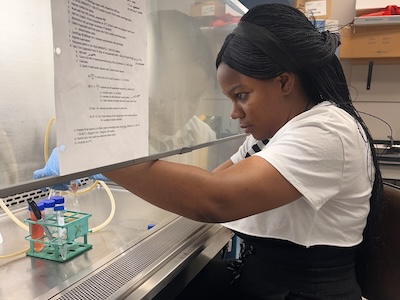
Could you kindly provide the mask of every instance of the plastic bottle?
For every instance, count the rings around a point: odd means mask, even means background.
[[[80,208],[78,196],[76,192],[77,192],[79,186],[78,181],[74,180],[76,181],[71,181],[70,184],[68,192],[65,195],[65,203],[64,205],[67,210],[69,210],[79,212],[80,210]]]
[[[58,196],[62,195],[62,191],[54,189],[50,189],[48,197],[50,199],[54,196]]]
[[[64,261],[67,257],[67,252],[68,250],[66,242],[67,240],[67,235],[66,228],[64,227],[58,227],[58,235],[59,251],[61,256]],[[60,205],[54,208],[55,213],[56,215],[57,225],[65,226],[64,213],[64,206]]]
[[[51,218],[54,214],[55,201],[52,199],[45,199],[40,202],[44,204],[44,216],[47,220],[47,218]]]
[[[29,228],[30,234],[32,239],[42,239],[43,241],[44,234],[44,230],[42,226],[38,224],[34,224],[30,223],[29,225],[30,229]],[[33,244],[34,250],[35,252],[39,252],[44,248],[44,244],[40,242],[34,242]],[[32,211],[30,206],[28,206],[29,214],[29,218],[34,221],[37,221],[37,219],[33,211]],[[41,213],[42,219],[44,216],[44,204],[40,201],[37,205]]]

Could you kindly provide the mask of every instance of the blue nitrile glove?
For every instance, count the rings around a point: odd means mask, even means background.
[[[52,150],[52,152],[44,168],[37,170],[33,172],[33,178],[36,179],[43,178],[51,176],[58,176],[59,174],[59,158],[58,149],[57,147]],[[70,184],[66,183],[61,183],[63,184],[57,184],[51,187],[54,189],[59,190],[68,190]]]
[[[37,179],[52,176],[58,176],[59,174],[59,156],[58,147],[57,147],[53,149],[51,154],[44,168],[34,171],[33,176],[34,179]],[[101,174],[96,174],[88,177],[91,179],[96,180],[109,181],[109,179],[103,175]],[[58,184],[51,187],[52,188],[58,190],[68,190],[69,186],[69,183],[65,183],[61,184]]]
[[[94,175],[88,176],[89,179],[104,181],[111,181],[108,178],[101,174],[96,174]]]

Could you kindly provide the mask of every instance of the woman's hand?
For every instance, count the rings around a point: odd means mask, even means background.
[[[59,169],[59,152],[58,147],[57,147],[53,149],[51,154],[44,168],[40,169],[37,170],[33,172],[33,177],[34,179],[38,179],[53,176],[57,176],[60,174]],[[89,178],[94,180],[109,181],[109,179],[103,175],[101,174],[97,174],[89,176]],[[57,190],[68,190],[69,186],[69,183],[63,183],[50,187]]]

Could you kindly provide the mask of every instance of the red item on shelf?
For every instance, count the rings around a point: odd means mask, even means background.
[[[373,16],[393,15],[400,15],[400,9],[398,6],[394,5],[391,5],[387,6],[383,9],[378,12],[371,13],[363,15],[362,16],[362,17]]]
[[[232,14],[228,13],[225,14],[210,22],[210,27],[218,27],[225,26],[231,24],[235,24],[239,23],[241,17],[239,16],[233,16]]]

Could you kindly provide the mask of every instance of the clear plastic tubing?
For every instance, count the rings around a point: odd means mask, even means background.
[[[29,229],[30,233],[32,239],[39,239],[43,240],[44,234],[44,230],[42,226],[38,224],[34,224],[30,223],[29,225]],[[44,244],[40,242],[35,242],[34,241],[33,246],[35,252],[39,252],[44,248]],[[29,214],[29,218],[34,221],[38,221],[34,213],[31,209],[29,205],[28,206]],[[41,213],[43,219],[44,216],[44,204],[40,202],[37,205]]]

